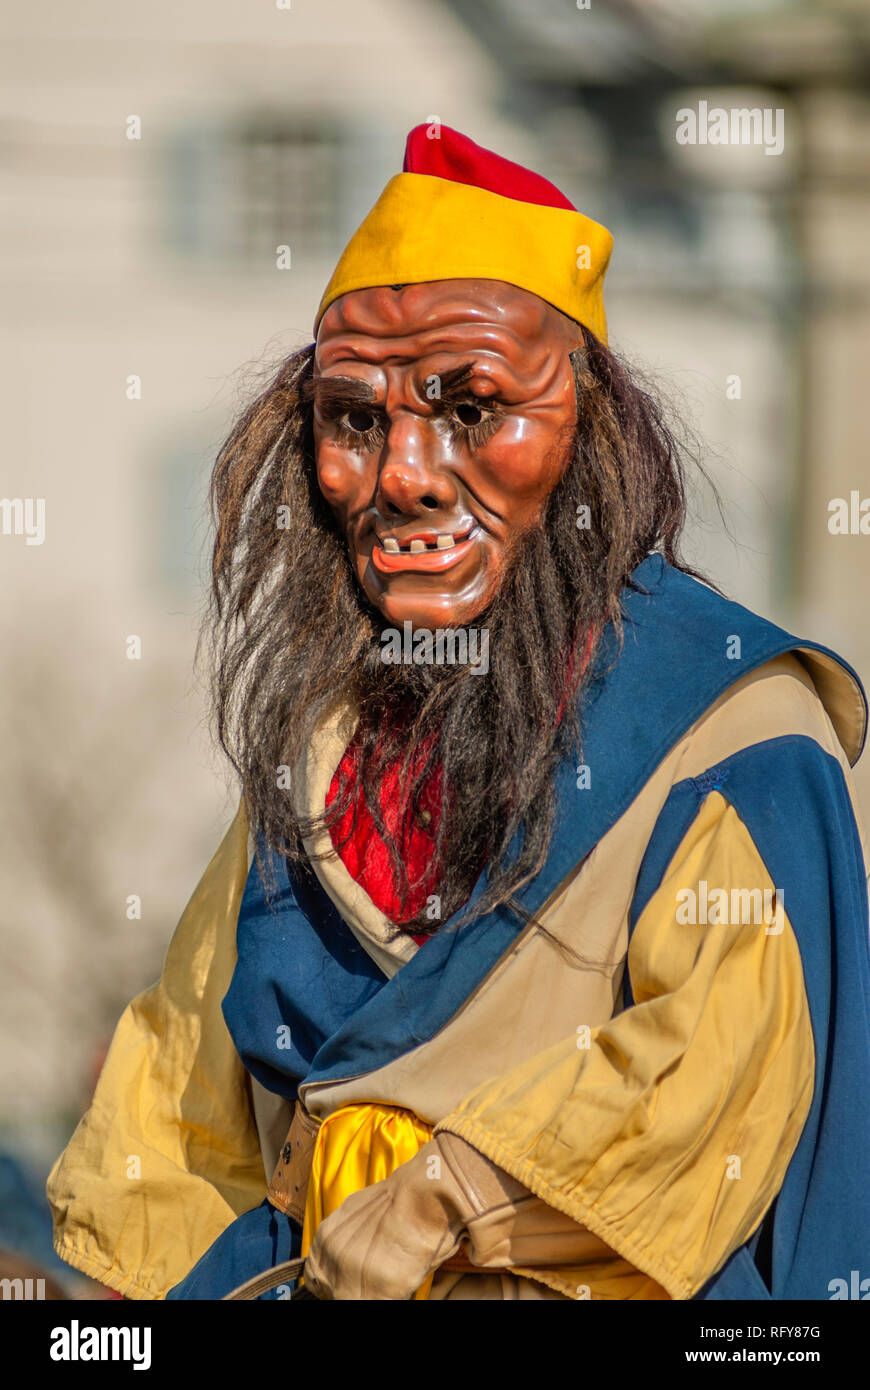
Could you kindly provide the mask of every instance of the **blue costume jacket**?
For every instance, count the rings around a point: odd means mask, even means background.
[[[655,992],[632,962],[675,857],[701,816],[721,816],[722,833],[743,835],[782,894],[811,1031],[810,1070],[787,1162],[773,1192],[758,1179],[765,1219],[735,1214],[734,1230],[753,1228],[714,1270],[697,1288],[704,1258],[667,1270],[654,1233],[635,1242],[630,1217],[606,1206],[611,1177],[590,1195],[597,1163],[608,1163],[617,1144],[577,1157],[579,1179],[548,1170],[539,1152],[502,1118],[506,1085],[493,1089],[491,1062],[483,1064],[470,1100],[461,1084],[444,1100],[427,1075],[427,1055],[444,1070],[443,1045],[478,1006],[511,957],[521,924],[503,907],[454,932],[448,925],[389,974],[352,931],[322,882],[274,864],[279,890],[269,902],[255,860],[250,867],[237,917],[236,956],[221,1007],[237,1060],[264,1091],[290,1102],[300,1096],[320,1116],[357,1099],[404,1104],[432,1123],[462,1134],[525,1182],[541,1168],[540,1194],[577,1218],[606,1222],[617,1249],[676,1296],[704,1299],[825,1299],[855,1269],[870,1278],[870,1200],[862,1158],[870,1149],[870,976],[866,866],[847,774],[864,741],[864,695],[853,671],[823,646],[802,642],[650,555],[623,600],[626,619],[623,646],[604,642],[583,714],[584,790],[573,765],[558,772],[559,815],[545,868],[519,895],[529,914],[548,912],[566,884],[579,886],[570,917],[572,942],[583,944],[583,873],[595,873],[595,850],[623,832],[666,763],[714,709],[724,708],[741,681],[761,721],[734,744],[664,778],[626,874],[624,925],[613,1003],[589,1005],[595,1039],[615,1024],[626,1028]],[[212,1298],[299,1251],[300,1228],[265,1201],[255,1205],[250,1196],[168,1298]],[[79,1241],[75,1203],[64,1198],[77,1160],[75,1139],[50,1180],[61,1254],[93,1272],[103,1257]],[[759,679],[771,670],[815,688],[809,696],[831,737],[777,715],[775,690]],[[556,1135],[575,1102],[583,1109],[595,1072],[581,1073],[546,1121]],[[520,1044],[504,1071],[523,1079],[534,1062]],[[535,1056],[560,1045],[562,1022],[535,1044]],[[694,1248],[695,1234],[679,1231],[674,1247]],[[643,1225],[645,1208],[632,1190],[631,1208]],[[158,1296],[142,1278],[139,1296]]]

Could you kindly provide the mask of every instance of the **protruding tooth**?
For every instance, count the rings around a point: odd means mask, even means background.
[[[424,552],[426,548],[425,542],[420,539],[416,538],[411,540],[409,549],[411,554]]]
[[[439,534],[437,538],[437,548],[441,550],[454,547],[454,536],[447,534]]]
[[[384,550],[390,553],[399,553],[400,548],[396,539],[392,537],[386,537],[383,541],[383,546]]]

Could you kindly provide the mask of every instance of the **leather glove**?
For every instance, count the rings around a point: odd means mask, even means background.
[[[318,1227],[306,1262],[304,1283],[318,1298],[342,1300],[410,1300],[435,1269],[467,1243],[471,1263],[492,1269],[519,1263],[570,1263],[573,1257],[588,1253],[589,1231],[550,1208],[525,1187],[458,1136],[440,1132],[388,1178],[351,1195]],[[537,1234],[545,1235],[546,1251],[539,1260],[531,1259]]]

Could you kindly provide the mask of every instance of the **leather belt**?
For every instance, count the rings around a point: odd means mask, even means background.
[[[306,1198],[317,1134],[321,1123],[309,1113],[300,1102],[296,1100],[290,1127],[280,1153],[267,1193],[269,1201],[278,1209],[298,1223],[300,1227],[304,1224]]]

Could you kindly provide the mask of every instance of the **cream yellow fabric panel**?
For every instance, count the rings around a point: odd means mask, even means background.
[[[365,1075],[300,1087],[307,1108],[320,1119],[343,1105],[372,1100],[407,1108],[434,1124],[455,1109],[471,1090],[552,1046],[582,1025],[603,1025],[618,1008],[628,933],[628,918],[640,866],[656,822],[674,784],[688,777],[696,777],[748,746],[788,734],[810,737],[840,761],[848,785],[853,786],[848,764],[827,715],[801,662],[788,653],[747,674],[726,691],[674,746],[639,791],[629,807],[537,913],[544,930],[518,927],[516,940],[444,1027],[431,1039]],[[326,788],[329,778],[316,765],[308,783]],[[333,742],[326,763],[330,775],[339,755]],[[322,881],[332,864],[324,861],[317,867]],[[356,932],[373,928],[358,916]],[[353,929],[347,898],[343,910]]]
[[[388,979],[420,949],[410,935],[397,934],[393,925],[351,875],[333,847],[330,832],[323,827],[304,842],[314,873],[352,933]],[[313,819],[323,814],[330,784],[355,731],[358,718],[352,708],[327,705],[323,710],[308,744],[296,752],[288,750],[284,756],[292,766],[292,794],[297,815]]]
[[[717,791],[707,797],[634,931],[628,961],[636,1004],[593,1031],[586,1049],[574,1035],[475,1090],[435,1127],[464,1137],[551,1205],[581,1223],[632,1266],[654,1279],[672,1298],[689,1299],[753,1233],[781,1184],[811,1104],[814,1064],[811,1025],[798,946],[784,911],[779,932],[760,925],[692,925],[677,921],[678,891],[700,883],[774,890],[770,877],[742,820]],[[613,1297],[608,1288],[594,1286],[594,1270],[521,1271],[566,1294],[591,1281],[593,1297]]]
[[[267,1194],[264,1168],[243,1067],[224,1022],[220,1007],[235,965],[235,927],[249,864],[247,823],[241,808],[187,906],[171,943],[160,983],[133,1000],[118,1023],[91,1105],[48,1179],[47,1194],[53,1210],[57,1253],[74,1267],[133,1299],[160,1299],[182,1278],[235,1217],[259,1204]]]

